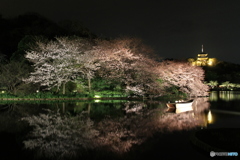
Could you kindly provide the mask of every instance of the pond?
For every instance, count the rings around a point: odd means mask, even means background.
[[[0,142],[2,150],[0,152],[1,159],[19,159],[19,157],[26,159],[78,159],[82,158],[91,159],[132,159],[136,158],[140,151],[147,150],[151,150],[152,144],[160,140],[155,135],[170,134],[180,131],[188,131],[201,129],[214,128],[222,124],[222,119],[231,121],[232,116],[239,117],[238,113],[240,107],[232,101],[238,100],[238,98],[228,99],[222,99],[222,93],[212,92],[209,98],[207,97],[194,99],[193,106],[193,110],[177,113],[166,113],[166,101],[150,101],[106,100],[57,102],[33,102],[29,103],[19,102],[1,102],[0,107]],[[228,107],[222,106],[223,100],[226,104],[233,103]],[[228,97],[239,97],[237,92]]]
[[[209,101],[211,106],[210,108],[212,115],[213,119],[212,120],[212,124],[208,125],[208,128],[239,128],[240,124],[240,91],[212,91],[210,94]]]

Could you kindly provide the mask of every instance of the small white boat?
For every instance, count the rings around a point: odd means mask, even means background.
[[[194,109],[192,108],[193,100],[190,100],[188,101],[181,101],[174,103],[168,103],[166,104],[168,108],[167,112],[172,111],[176,111],[174,112],[178,113],[184,112],[191,111]]]

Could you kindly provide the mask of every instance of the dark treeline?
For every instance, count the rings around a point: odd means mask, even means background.
[[[221,61],[223,62],[218,62],[216,66],[204,66],[203,68],[205,71],[205,80],[208,81],[218,81],[219,84],[224,82],[228,81],[232,83],[240,83],[240,66],[239,64],[229,63],[231,62],[227,62]]]
[[[10,59],[13,55],[16,56],[16,54],[23,54],[21,51],[25,49],[22,42],[30,41],[30,36],[43,36],[49,39],[51,39],[57,36],[68,36],[75,35],[81,37],[93,38],[97,36],[92,33],[79,22],[75,21],[70,21],[68,20],[57,23],[50,20],[36,13],[25,13],[27,14],[20,15],[16,17],[7,19],[0,15],[0,53],[6,55]]]

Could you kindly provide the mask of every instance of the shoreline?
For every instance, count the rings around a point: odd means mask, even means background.
[[[0,98],[0,101],[35,101],[33,100],[42,101],[61,100],[127,100],[132,99],[134,98],[120,97],[112,98],[106,97],[106,98],[104,97],[102,98]]]

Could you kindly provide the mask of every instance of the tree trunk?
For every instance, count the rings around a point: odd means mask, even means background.
[[[16,94],[16,90],[18,90],[14,87],[13,88],[13,92],[15,96]]]
[[[65,89],[66,91],[65,87],[66,88],[65,84],[67,83],[63,83],[63,94],[65,94]]]
[[[92,79],[88,78],[88,85],[89,93],[91,93],[91,80]]]
[[[57,94],[60,90],[60,86],[58,84],[56,91]]]

